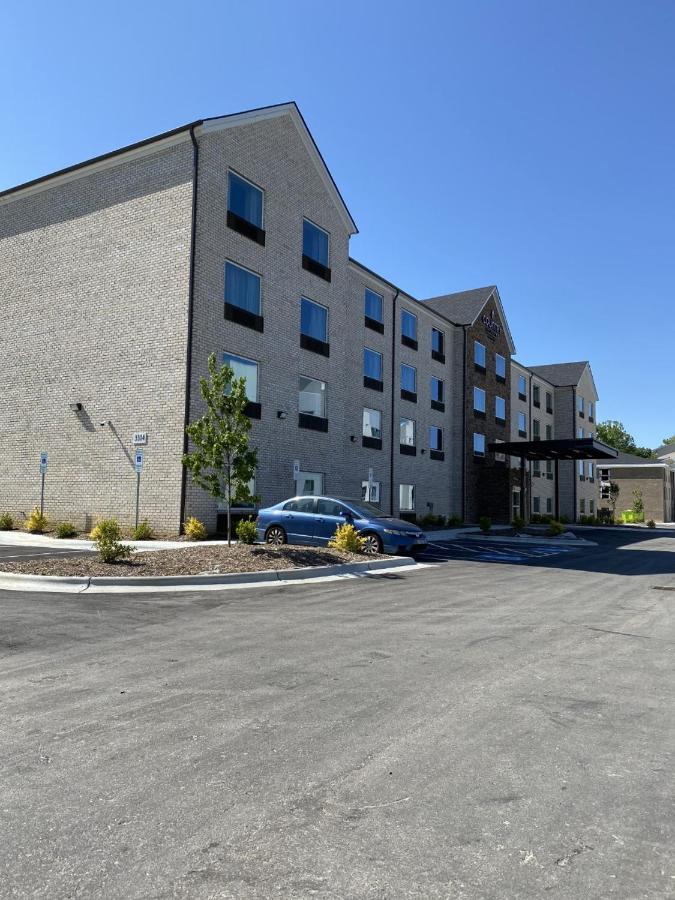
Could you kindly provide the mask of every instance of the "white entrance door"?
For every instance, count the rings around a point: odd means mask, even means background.
[[[323,473],[302,472],[298,472],[295,480],[296,488],[296,493],[298,496],[317,495],[323,494]]]

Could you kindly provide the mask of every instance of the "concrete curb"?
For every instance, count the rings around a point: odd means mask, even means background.
[[[371,572],[416,568],[418,564],[411,557],[394,557],[390,559],[368,561],[307,568],[244,573],[210,574],[191,576],[121,577],[108,576],[92,577],[43,576],[17,573],[0,573],[0,590],[55,593],[162,592],[177,590],[198,590],[202,588],[216,588],[240,587],[268,583],[300,582],[315,579],[364,574]]]

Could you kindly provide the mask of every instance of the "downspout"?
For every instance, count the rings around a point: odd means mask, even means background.
[[[573,499],[572,522],[577,522],[578,496],[578,460],[572,461],[573,473]],[[572,405],[573,439],[576,439],[577,431],[577,407],[576,388],[572,389]]]
[[[395,423],[395,396],[396,374],[396,302],[401,290],[397,289],[393,298],[392,309],[392,363],[391,394],[391,429],[390,452],[390,512],[393,517],[394,514],[394,457]]]
[[[461,481],[461,493],[462,501],[461,512],[462,522],[465,523],[466,515],[466,479],[467,461],[466,410],[467,399],[466,395],[467,373],[467,328],[465,324],[463,327],[463,349],[462,356],[463,360],[462,371],[462,458]]]
[[[188,452],[188,436],[186,430],[189,422],[191,398],[192,355],[195,267],[196,248],[197,208],[198,186],[199,147],[195,134],[195,124],[188,129],[193,150],[192,157],[192,198],[190,244],[188,299],[187,339],[185,378],[185,396],[183,438],[183,456]],[[182,533],[185,516],[187,477],[187,469],[183,463],[181,479],[180,512],[179,529]]]

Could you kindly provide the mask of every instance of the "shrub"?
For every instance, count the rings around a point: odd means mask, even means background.
[[[257,539],[256,523],[250,516],[249,518],[240,520],[236,527],[236,535],[239,542],[243,544],[254,544]]]
[[[14,523],[12,515],[9,513],[3,513],[0,517],[0,531],[11,531],[14,527]]]
[[[562,521],[558,521],[552,520],[549,524],[548,532],[552,536],[557,536],[561,535],[564,531],[564,525]]]
[[[132,539],[138,541],[153,540],[155,536],[153,531],[147,520],[143,520],[135,527],[132,533]]]
[[[651,519],[647,521],[647,527],[650,528],[655,528],[656,526],[655,520]]]
[[[525,522],[523,518],[518,516],[515,516],[512,521],[512,526],[514,530],[518,533],[522,531],[525,526]]]
[[[491,529],[492,525],[492,521],[490,517],[485,516],[481,516],[478,521],[479,526],[480,530],[484,533],[488,533]]]
[[[561,515],[557,521],[561,524],[566,525],[570,523],[570,522],[569,518],[565,515]],[[556,520],[551,520],[552,522]]]
[[[452,516],[448,516],[446,522],[447,527],[453,528],[458,527],[462,525],[462,518],[458,516],[454,515]]]
[[[24,524],[27,531],[36,534],[42,534],[46,529],[48,522],[47,517],[41,513],[38,507],[35,507],[28,518],[26,520]]]
[[[633,491],[633,497],[632,510],[635,515],[635,521],[638,522],[644,521],[644,511],[643,494],[641,489],[638,488]]]
[[[132,549],[129,545],[121,543],[121,530],[119,525],[115,519],[108,519],[100,521],[94,530],[96,533],[94,540],[95,545],[100,554],[102,561],[106,563],[114,563],[121,559],[125,559],[131,557]]]
[[[531,515],[530,524],[542,524],[542,517],[539,513],[535,513]],[[518,519],[521,517],[514,517],[514,523]]]
[[[187,539],[193,541],[204,541],[207,537],[207,531],[205,526],[201,521],[194,517],[190,517],[184,524],[184,532]]]
[[[62,539],[77,537],[78,531],[71,522],[61,522],[56,525],[55,533],[56,537]]]
[[[338,526],[333,537],[328,543],[328,547],[344,552],[357,553],[363,553],[365,540],[358,533],[355,527],[348,523],[346,523]]]

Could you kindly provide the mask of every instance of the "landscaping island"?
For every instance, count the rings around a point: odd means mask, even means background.
[[[189,547],[134,553],[131,558],[110,563],[103,562],[97,553],[67,557],[0,561],[0,571],[4,572],[48,576],[93,577],[154,577],[244,573],[326,566],[344,563],[364,562],[387,558],[382,555],[344,552],[332,549],[284,545],[280,546],[236,544],[230,547],[223,545]]]

